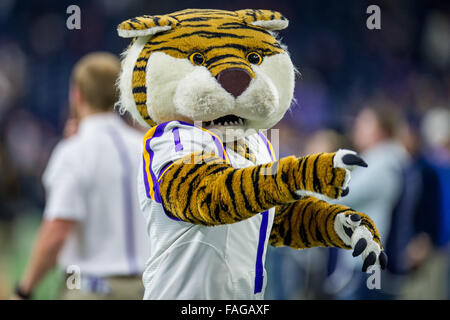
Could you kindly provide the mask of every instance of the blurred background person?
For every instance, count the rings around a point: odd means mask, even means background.
[[[403,120],[396,110],[386,102],[380,101],[378,105],[365,107],[357,114],[352,131],[352,140],[356,150],[370,166],[365,170],[355,170],[352,176],[351,193],[342,201],[357,210],[364,210],[376,223],[382,238],[386,239],[389,233],[392,212],[400,197],[404,180],[403,171],[410,159],[405,148],[397,138],[398,126],[402,124]]]
[[[450,107],[431,108],[425,115],[423,120],[422,131],[426,144],[424,152],[427,156],[427,160],[436,171],[441,190],[442,198],[440,205],[441,210],[439,227],[438,231],[439,235],[436,241],[439,247],[448,249],[450,245]]]
[[[136,180],[143,134],[124,123],[112,110],[117,97],[115,84],[120,68],[120,62],[115,55],[103,52],[87,54],[74,67],[70,83],[70,104],[73,117],[68,120],[65,130],[66,138],[55,147],[43,176],[46,193],[44,216],[25,272],[15,291],[15,298],[30,298],[37,285],[47,272],[57,263],[68,272],[68,278],[62,293],[62,299],[142,299],[143,291],[141,276],[148,253],[147,238],[142,216],[139,209],[136,191]]]
[[[397,128],[402,122],[400,116],[383,100],[374,100],[365,107],[357,114],[352,131],[352,138],[355,149],[368,164],[367,170],[361,170],[355,169],[352,173],[352,177],[349,185],[350,194],[338,201],[368,215],[375,221],[385,246],[390,233],[395,207],[399,204],[404,187],[407,185],[405,169],[409,162],[409,156],[405,148],[396,138]],[[338,287],[345,285],[345,289],[335,293],[339,298],[358,299],[367,299],[373,296],[384,297],[379,289],[372,291],[366,288],[367,275],[361,272],[362,264],[355,260],[348,252],[338,250],[333,274],[329,276],[327,285],[332,286],[333,281],[341,282]],[[389,256],[397,254],[386,249]],[[408,221],[404,220],[400,223],[408,224]],[[346,279],[347,283],[342,282]]]
[[[428,111],[421,123],[416,116],[402,131],[402,139],[413,157],[412,169],[416,171],[419,179],[417,185],[420,189],[413,211],[413,234],[407,239],[398,237],[397,242],[404,241],[402,254],[397,261],[398,266],[407,273],[399,297],[403,299],[447,299],[450,295],[450,263],[449,259],[450,247],[450,160],[450,110],[442,108],[433,108]]]

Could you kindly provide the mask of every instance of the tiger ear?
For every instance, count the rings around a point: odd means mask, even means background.
[[[125,21],[119,24],[117,28],[119,36],[125,38],[129,38],[145,36],[153,35],[157,33],[166,31],[171,29],[177,25],[178,21],[171,17],[163,15],[150,16],[148,15],[143,15],[143,16],[132,18]]]
[[[239,10],[235,12],[243,19],[245,23],[261,27],[267,30],[275,31],[284,29],[288,26],[289,22],[280,12],[268,10],[245,9],[243,10]]]

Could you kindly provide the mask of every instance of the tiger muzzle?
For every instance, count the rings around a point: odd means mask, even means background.
[[[242,94],[246,90],[250,83],[251,79],[251,74],[247,70],[240,68],[229,68],[231,69],[226,69],[222,71],[216,76],[217,80],[224,89],[231,94],[236,98]]]

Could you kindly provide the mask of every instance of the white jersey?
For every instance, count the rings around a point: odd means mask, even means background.
[[[266,282],[266,273],[264,266],[267,245],[273,222],[274,208],[237,223],[212,227],[188,223],[171,217],[164,211],[159,193],[159,179],[169,169],[171,163],[195,151],[208,150],[223,158],[236,169],[256,165],[230,149],[225,149],[219,137],[207,130],[179,121],[171,121],[152,128],[147,134],[144,140],[144,148],[141,171],[138,178],[138,189],[140,204],[146,220],[150,246],[150,256],[143,277],[145,289],[145,299],[263,299]],[[259,132],[244,139],[247,145],[256,156],[258,165],[274,160],[273,150],[268,140]]]
[[[59,264],[64,268],[72,265],[78,266],[83,275],[104,276],[142,274],[149,250],[145,226],[145,222],[139,209],[135,178],[138,172],[143,134],[125,124],[117,115],[107,113],[92,115],[83,120],[76,135],[59,143],[53,152],[43,176],[43,182],[46,193],[46,202],[44,217],[49,220],[56,219],[64,219],[77,221],[77,227],[69,236],[59,257]]]

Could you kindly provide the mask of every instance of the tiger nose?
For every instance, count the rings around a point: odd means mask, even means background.
[[[231,94],[236,98],[242,94],[248,87],[251,80],[251,75],[247,70],[239,68],[229,68],[231,69],[226,69],[222,71],[216,76],[217,80],[224,89]]]

